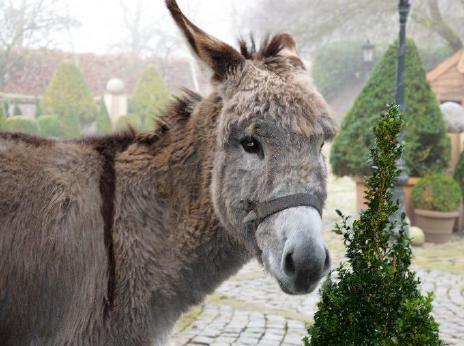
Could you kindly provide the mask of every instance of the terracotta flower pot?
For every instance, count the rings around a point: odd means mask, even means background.
[[[420,209],[414,209],[416,225],[423,230],[425,234],[425,238],[426,242],[440,243],[444,243],[450,240],[452,232],[453,225],[456,219],[459,215],[459,211],[449,212],[443,212]]]
[[[355,181],[356,187],[356,210],[359,214],[361,210],[365,210],[367,207],[367,201],[365,198],[366,187],[364,178],[359,176],[353,177],[353,179]]]
[[[405,210],[406,214],[409,219],[412,226],[416,226],[416,223],[413,204],[412,201],[412,189],[419,179],[418,177],[410,177],[406,183],[404,187],[404,200]]]

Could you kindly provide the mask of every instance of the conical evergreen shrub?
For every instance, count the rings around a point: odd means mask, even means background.
[[[404,157],[410,176],[423,176],[428,173],[444,171],[448,165],[450,152],[450,144],[447,135],[447,129],[436,98],[431,89],[426,77],[417,48],[412,40],[407,40],[405,86],[405,150]],[[338,176],[364,176],[370,174],[370,167],[367,159],[370,147],[374,142],[374,137],[372,131],[386,105],[394,102],[395,98],[396,67],[397,59],[397,43],[391,45],[381,60],[374,68],[366,84],[342,123],[342,127],[332,146],[330,160],[334,174]]]
[[[108,134],[112,132],[112,122],[109,115],[107,108],[104,101],[103,96],[100,100],[98,107],[98,112],[96,118],[96,130],[97,134]]]
[[[156,117],[159,112],[166,104],[169,99],[169,92],[161,76],[154,67],[148,67],[144,72],[136,87],[131,100],[131,108],[130,112],[139,116],[143,122],[143,128],[147,130],[152,130],[154,127]]]
[[[66,61],[61,64],[55,74],[47,88],[40,102],[40,110],[46,114],[55,114],[60,117],[67,118],[66,122],[71,123],[71,119],[77,117],[81,125],[88,125],[94,121],[97,113],[96,103],[86,82],[78,67],[74,62]]]
[[[115,125],[115,130],[119,131],[126,130],[130,127],[131,127],[137,130],[141,130],[143,126],[143,125],[142,121],[138,115],[134,114],[128,114],[118,118]]]
[[[431,314],[432,295],[422,296],[418,287],[420,283],[414,272],[409,269],[411,262],[411,252],[410,241],[405,230],[404,213],[398,226],[392,216],[398,212],[398,205],[392,201],[392,188],[398,175],[396,163],[403,149],[398,143],[398,136],[403,122],[396,106],[384,113],[374,131],[376,142],[370,150],[372,175],[367,182],[367,191],[368,207],[351,226],[341,212],[342,224],[336,226],[335,232],[343,236],[346,247],[347,263],[340,265],[336,271],[331,273],[321,289],[321,300],[318,305],[314,324],[309,330],[309,335],[305,340],[305,345],[358,346],[366,345],[379,346],[395,345],[422,346],[443,345],[438,336],[438,326]]]

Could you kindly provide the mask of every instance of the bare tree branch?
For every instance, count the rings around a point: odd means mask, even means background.
[[[6,76],[14,63],[12,56],[13,52],[19,53],[20,50],[24,51],[30,48],[39,47],[47,47],[53,40],[53,35],[64,31],[70,28],[78,25],[77,21],[66,15],[61,14],[59,10],[60,6],[59,0],[23,0],[19,3],[11,0],[4,0],[0,2],[0,88],[2,88]]]

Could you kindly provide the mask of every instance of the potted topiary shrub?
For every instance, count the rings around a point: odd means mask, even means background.
[[[454,178],[459,184],[463,193],[463,199],[464,197],[464,150],[460,155],[459,159],[455,168]],[[460,231],[464,230],[464,209],[461,202],[460,215],[458,221],[455,225],[455,230]]]
[[[437,173],[426,176],[420,179],[412,189],[412,195],[415,217],[417,226],[423,230],[425,234],[425,238],[427,242],[442,243],[449,241],[454,223],[459,214],[459,210],[462,198],[462,193],[459,184],[452,178],[445,174]]]
[[[405,87],[405,148],[404,157],[410,178],[405,187],[405,197],[406,213],[413,223],[413,210],[410,195],[411,188],[418,178],[433,172],[442,172],[448,167],[450,152],[450,144],[447,134],[447,127],[437,101],[426,78],[426,74],[421,61],[417,48],[412,40],[408,40],[406,54]],[[370,164],[368,160],[369,149],[374,143],[374,136],[372,131],[386,105],[395,99],[395,86],[397,55],[397,43],[393,43],[389,48],[374,69],[360,94],[343,120],[340,132],[332,145],[330,159],[333,172],[336,176],[347,176],[354,177],[357,185],[358,197],[358,210],[365,207],[362,196],[364,189],[364,177],[371,174]]]

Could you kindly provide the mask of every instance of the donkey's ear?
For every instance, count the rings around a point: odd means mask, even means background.
[[[225,43],[209,35],[195,25],[188,19],[184,15],[177,4],[176,0],[166,0],[166,4],[173,18],[183,33],[191,48],[200,60],[212,69],[215,75],[215,79],[221,81],[225,79],[229,71],[233,70],[244,63],[245,59],[237,50]]]

